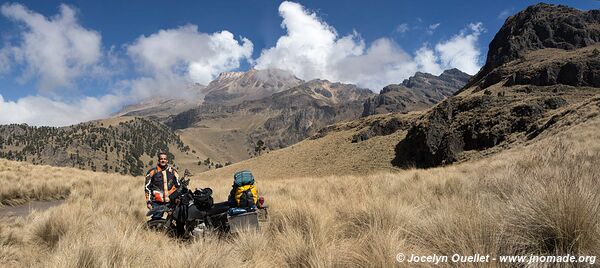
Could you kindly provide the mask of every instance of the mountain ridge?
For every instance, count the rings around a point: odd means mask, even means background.
[[[468,82],[471,76],[455,68],[444,71],[439,77],[428,73],[419,72],[405,80],[400,84],[392,84],[383,88],[379,94],[364,102],[362,116],[393,112],[407,112],[417,110],[423,110],[431,107],[446,98],[451,96],[461,88]]]
[[[581,11],[567,6],[541,3],[528,7],[514,15],[509,17],[490,42],[486,62],[482,68],[464,88],[469,88],[481,83],[496,68],[504,64],[518,59],[529,52],[546,48],[554,48],[564,50],[573,50],[591,45],[600,41],[600,10]],[[494,83],[487,82],[486,86]]]

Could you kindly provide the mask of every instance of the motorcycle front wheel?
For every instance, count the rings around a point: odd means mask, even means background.
[[[149,220],[146,225],[149,230],[156,231],[160,233],[164,233],[168,235],[174,236],[177,233],[169,225],[168,221],[165,219],[152,219],[154,220]]]

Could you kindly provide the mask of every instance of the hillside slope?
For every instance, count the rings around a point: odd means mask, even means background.
[[[13,160],[26,161],[31,163],[67,167],[76,167],[81,169],[137,175],[143,174],[150,165],[149,161],[153,161],[157,152],[162,151],[167,152],[173,159],[173,153],[185,154],[189,149],[181,140],[164,125],[147,119],[128,117],[116,118],[89,122],[65,127],[32,127],[25,124],[0,126],[0,157]]]
[[[395,155],[394,145],[405,136],[407,129],[420,113],[410,113],[408,114],[398,114],[376,115],[333,125],[323,129],[311,138],[282,149],[267,152],[257,157],[214,170],[203,173],[199,176],[211,178],[229,178],[236,170],[251,169],[258,177],[273,179],[283,179],[291,177],[332,176],[355,175],[386,171],[400,171],[391,164]]]

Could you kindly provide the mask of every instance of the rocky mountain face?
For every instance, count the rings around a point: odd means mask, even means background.
[[[293,74],[287,71],[276,69],[270,69],[260,70],[252,69],[246,72],[226,72],[222,73],[205,88],[202,91],[204,98],[204,103],[210,104],[231,105],[239,104],[244,101],[255,100],[260,99],[293,87],[304,82],[293,75]]]
[[[304,82],[296,77],[291,73],[287,71],[276,69],[272,69],[260,70],[252,69],[246,72],[224,72],[206,86],[197,84],[190,85],[186,92],[193,92],[193,96],[181,97],[152,97],[125,107],[115,115],[120,116],[130,116],[153,117],[163,121],[167,116],[175,115],[194,108],[203,103],[209,106],[220,105],[235,105],[244,101],[260,99],[282,91],[298,85]]]
[[[441,75],[437,76],[431,74],[418,72],[413,76],[399,84],[388,85],[378,95],[368,99],[364,104],[362,116],[366,116],[394,112],[400,112],[405,113],[410,111],[423,110],[429,108],[438,103],[447,97],[451,96],[466,84],[471,76],[457,69],[451,69],[443,72]]]
[[[358,118],[361,112],[362,103],[368,98],[374,95],[370,90],[359,88],[353,85],[329,82],[325,80],[313,80],[258,100],[246,101],[236,105],[227,106],[207,103],[194,109],[189,110],[169,118],[166,124],[175,129],[185,129],[200,125],[206,120],[227,120],[244,116],[248,118],[261,118],[256,120],[246,119],[246,121],[258,122],[248,129],[249,141],[262,140],[268,148],[282,148],[306,138],[313,134],[322,127],[336,122]]]
[[[364,101],[374,95],[371,90],[359,88],[351,84],[333,83],[326,80],[314,80],[261,100],[251,105],[252,110],[260,112],[261,106],[275,113],[255,132],[250,135],[255,139],[263,139],[268,146],[274,148],[282,148],[302,140],[314,134],[321,128],[334,123],[358,118]]]
[[[529,52],[543,49],[552,48],[564,51],[573,51],[600,42],[600,10],[581,11],[565,6],[540,3],[529,7],[522,11],[508,18],[489,45],[486,63],[465,88],[476,86],[485,88],[500,81],[509,73],[514,75],[510,84],[527,84],[532,82],[531,78],[536,79],[533,84],[546,85],[553,83],[579,85],[592,85],[598,74],[590,71],[596,67],[585,62],[578,62],[579,64],[567,61],[561,62],[562,66],[538,66],[533,70],[524,70],[520,73],[509,72],[501,68],[504,64],[520,60]],[[582,76],[576,82],[568,77],[575,74]]]
[[[600,105],[600,51],[600,10],[582,11],[563,6],[536,4],[508,18],[491,43],[485,66],[456,96],[447,99],[418,118],[408,130],[406,136],[396,147],[395,166],[433,167],[466,159],[471,155],[481,155],[524,143],[560,128],[579,123],[597,116]]]

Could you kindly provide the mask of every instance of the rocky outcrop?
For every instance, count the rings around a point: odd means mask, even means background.
[[[464,88],[468,88],[476,85],[485,88],[503,79],[503,73],[493,72],[499,67],[512,61],[519,60],[531,51],[552,48],[570,51],[592,45],[600,41],[600,10],[582,11],[565,6],[540,3],[529,7],[522,11],[508,18],[489,45],[486,63],[482,68]],[[595,77],[596,73],[591,74],[588,66],[564,63],[559,66],[554,66],[547,68],[538,68],[535,73],[530,75],[516,74],[512,79],[511,84],[518,84],[533,83],[539,85],[546,85],[559,83],[571,85],[597,85],[591,76]]]
[[[402,129],[406,129],[410,126],[409,121],[403,120],[397,117],[393,117],[387,120],[376,120],[367,128],[360,131],[351,137],[351,142],[354,143],[364,141],[377,136],[383,136],[392,134]]]
[[[507,87],[517,85],[528,85],[547,86],[559,84],[580,87],[578,86],[600,87],[600,44],[594,44],[589,47],[568,51],[553,49],[543,49],[525,54],[522,59],[507,63],[491,71],[478,85],[476,91],[484,89],[501,82],[503,87]]]
[[[406,138],[397,145],[396,150],[397,154],[394,160],[395,165],[404,167],[413,166],[424,168],[447,164],[457,161],[463,151],[472,150],[484,150],[498,145],[506,140],[511,135],[517,133],[527,134],[535,132],[537,127],[536,122],[548,111],[560,108],[568,103],[565,99],[558,97],[545,97],[524,101],[518,101],[518,98],[511,98],[483,95],[472,97],[454,97],[433,108],[428,114],[409,129]]]
[[[410,111],[423,110],[431,107],[445,98],[451,96],[468,82],[470,75],[464,73],[457,69],[445,70],[440,76],[435,76],[431,74],[418,72],[413,76],[408,79],[404,80],[402,84],[386,86],[378,95],[368,99],[364,104],[362,116],[366,116],[392,112],[401,112],[405,113]]]

